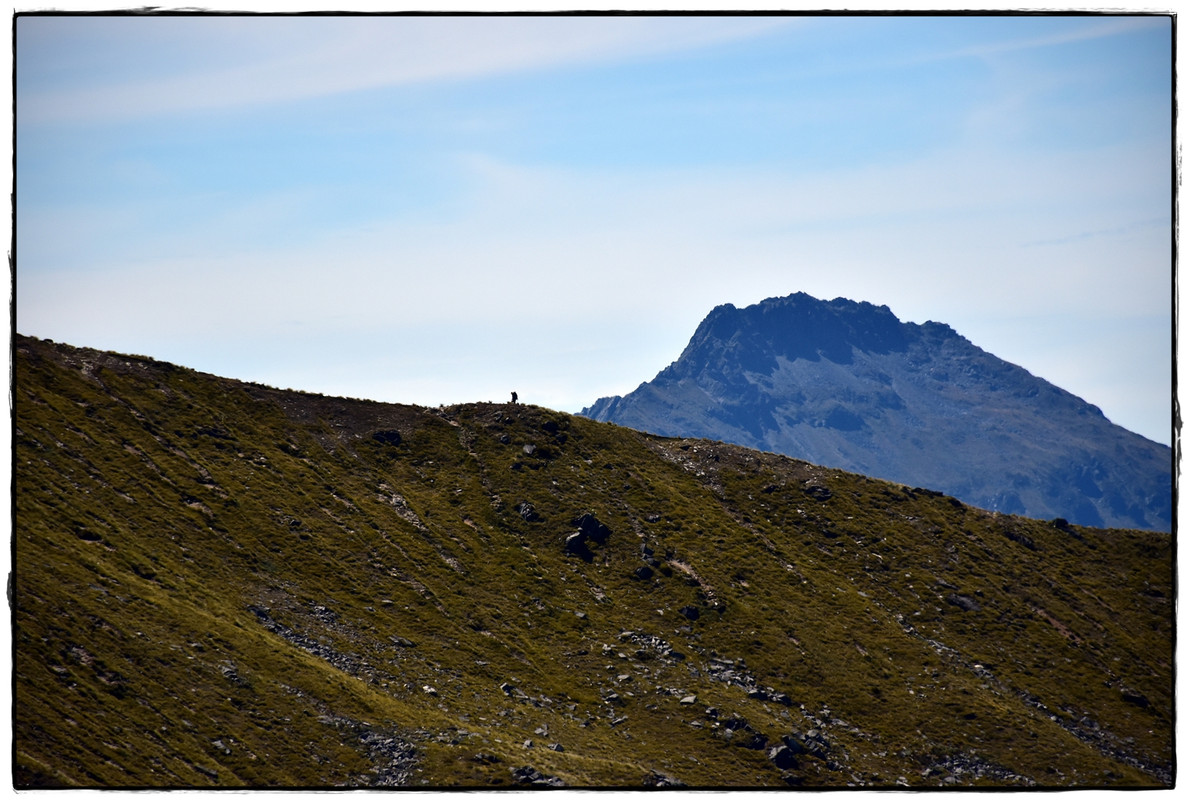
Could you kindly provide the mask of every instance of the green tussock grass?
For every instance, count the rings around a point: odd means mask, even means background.
[[[535,775],[578,787],[639,787],[662,779],[691,786],[1167,786],[1174,778],[1172,659],[1173,550],[1168,535],[1068,526],[983,512],[949,497],[719,443],[657,437],[532,406],[477,404],[431,409],[325,397],[230,381],[142,358],[76,349],[17,336],[15,372],[14,783],[19,786],[161,787],[513,786]],[[605,540],[565,549],[585,513],[610,530]]]

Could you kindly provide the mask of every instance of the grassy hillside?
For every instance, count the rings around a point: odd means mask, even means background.
[[[945,496],[709,441],[661,438],[536,407],[480,404],[431,409],[323,397],[234,382],[158,362],[17,337],[15,357],[14,783],[18,786],[622,786],[1167,786],[1173,781],[1173,549],[1166,534],[1097,530],[982,512]]]

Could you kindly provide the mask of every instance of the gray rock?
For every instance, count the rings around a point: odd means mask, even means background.
[[[591,556],[586,541],[586,537],[580,530],[567,536],[565,540],[564,547],[566,551],[575,554],[585,556]]]
[[[587,561],[592,561],[593,555],[589,548],[590,543],[601,544],[605,543],[611,534],[610,529],[592,514],[587,512],[573,520],[573,524],[579,529],[565,538],[565,550],[582,558]]]
[[[548,776],[529,766],[524,766],[517,768],[509,768],[514,781],[519,784],[544,786],[559,787],[565,786],[564,782],[554,776]]]
[[[1150,704],[1148,699],[1140,692],[1136,690],[1128,688],[1124,688],[1121,693],[1123,701],[1141,708],[1147,708]]]
[[[981,610],[980,605],[972,598],[967,596],[955,594],[949,594],[946,598],[946,602],[968,612],[977,611]]]
[[[605,524],[598,520],[594,514],[586,512],[573,521],[574,523],[583,534],[590,540],[600,544],[606,542],[612,532]]]
[[[832,498],[833,494],[831,490],[824,486],[818,485],[811,485],[805,488],[805,493],[817,500],[823,502]]]
[[[783,770],[796,768],[798,765],[792,750],[785,745],[779,745],[768,750],[768,757],[776,767]]]
[[[195,770],[204,775],[217,782],[218,780],[218,771],[199,764],[192,765]]]
[[[644,777],[642,784],[647,787],[663,788],[676,787],[684,787],[686,784],[680,780],[663,773],[658,772],[654,770],[650,770],[648,775]]]

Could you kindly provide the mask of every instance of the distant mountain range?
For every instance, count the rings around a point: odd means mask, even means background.
[[[725,303],[708,314],[677,361],[626,396],[603,398],[581,412],[585,416],[661,435],[706,438],[784,454],[826,466],[940,491],[985,509],[1040,518],[1062,518],[1084,525],[1169,531],[1172,524],[1172,450],[1110,422],[1097,407],[975,346],[944,323],[902,323],[889,308],[840,298],[827,302],[799,293],[740,309]]]

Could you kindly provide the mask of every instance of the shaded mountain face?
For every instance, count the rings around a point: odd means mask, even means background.
[[[810,462],[936,490],[987,509],[1039,518],[1064,518],[1079,524],[1170,531],[1172,523],[1172,450],[1110,423],[1095,406],[978,348],[942,323],[901,323],[887,307],[840,299],[824,302],[801,293],[739,309],[731,305],[718,306],[706,317],[677,361],[627,396],[601,399],[581,412],[584,416],[663,435],[705,437],[805,459]]]
[[[17,336],[14,345],[13,781],[17,787],[517,787],[1170,786],[1174,782],[1173,555],[1171,536],[1132,530],[1105,531],[986,512],[937,494],[717,442],[664,438],[531,406],[478,404],[429,409],[287,392],[218,378],[143,358],[72,348]]]

